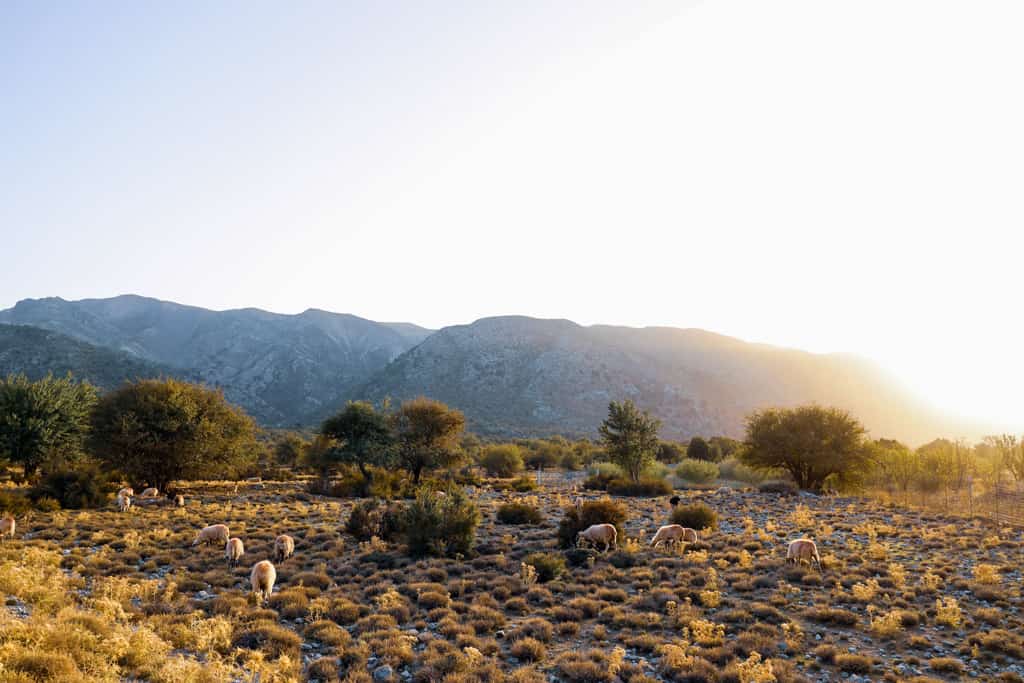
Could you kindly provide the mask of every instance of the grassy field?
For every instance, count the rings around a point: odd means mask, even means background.
[[[971,521],[884,507],[872,502],[724,490],[682,494],[705,502],[719,512],[719,527],[685,549],[648,549],[648,541],[670,511],[664,499],[629,499],[628,539],[617,552],[591,555],[544,584],[522,570],[522,559],[535,552],[558,553],[556,529],[564,508],[577,498],[556,485],[533,494],[499,493],[480,487],[473,495],[484,513],[472,558],[411,560],[400,546],[373,541],[360,544],[343,532],[353,501],[313,497],[294,484],[268,484],[263,489],[214,483],[191,488],[186,507],[28,514],[19,520],[18,536],[0,546],[0,681],[292,681],[759,681],[1024,679],[1021,533]],[[281,532],[296,538],[296,556],[278,565],[278,585],[266,606],[248,595],[248,572],[255,561],[271,558],[273,540]],[[229,570],[221,547],[189,547],[198,527],[224,522],[247,546],[239,567]],[[805,534],[818,540],[824,570],[785,564],[786,543]],[[543,511],[541,524],[515,527],[496,521],[496,506],[510,500],[531,502]]]

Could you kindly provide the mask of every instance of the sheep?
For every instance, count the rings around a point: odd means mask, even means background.
[[[698,539],[697,533],[694,529],[675,524],[660,527],[650,543],[651,547],[655,547],[662,543],[670,544],[668,543],[689,542],[696,543]]]
[[[806,560],[809,565],[817,564],[818,569],[821,570],[821,562],[815,542],[809,539],[804,538],[792,541],[788,546],[787,559],[787,563],[799,564],[801,562]]]
[[[226,543],[230,535],[228,527],[223,524],[216,524],[204,528],[198,532],[197,536],[192,544],[193,547],[202,543],[206,544],[217,543]]]
[[[582,531],[577,534],[577,545],[581,545],[585,541],[592,543],[596,547],[599,542],[604,544],[604,551],[617,546],[617,532],[615,526],[610,524],[595,524]]]
[[[132,499],[131,495],[123,494],[119,492],[116,500],[117,502],[118,510],[121,512],[126,512],[130,508],[132,503]]]
[[[177,494],[174,498],[174,503],[175,507],[181,508],[185,508],[185,500],[182,494]]]
[[[271,595],[276,578],[276,570],[273,564],[266,560],[262,560],[253,566],[250,576],[250,580],[252,593],[256,594],[261,602],[267,600]]]
[[[225,556],[229,567],[235,567],[244,553],[244,545],[240,538],[230,538],[226,543],[225,552]]]
[[[6,537],[9,536],[13,538],[15,533],[16,525],[15,518],[9,514],[3,517],[0,521],[0,542]]]
[[[279,563],[287,559],[294,554],[294,547],[295,549],[294,539],[288,535],[283,534],[276,537],[274,548],[275,558]]]
[[[139,497],[144,499],[149,498],[155,498],[159,496],[159,492],[157,488],[153,487],[150,487],[143,490]]]
[[[121,488],[117,493],[118,497],[124,496],[131,497],[135,495],[133,488],[129,487]]]

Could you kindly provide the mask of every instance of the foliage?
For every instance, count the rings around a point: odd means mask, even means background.
[[[275,462],[279,465],[294,467],[303,460],[305,452],[311,444],[299,434],[295,432],[287,432],[276,441],[273,449]]]
[[[412,474],[414,485],[418,485],[423,471],[453,464],[459,457],[459,439],[465,427],[465,417],[460,411],[450,408],[443,403],[423,397],[419,397],[402,403],[394,418],[394,423],[399,461]]]
[[[624,538],[624,529],[623,525],[627,517],[627,509],[622,503],[606,499],[594,501],[587,501],[580,504],[567,507],[559,526],[558,533],[559,545],[563,548],[570,548],[575,546],[578,532],[582,531],[594,524],[613,524],[616,528],[620,539]]]
[[[22,465],[26,475],[32,475],[48,457],[68,461],[80,454],[89,428],[89,415],[96,401],[96,389],[88,383],[74,381],[70,373],[63,378],[56,378],[51,375],[37,381],[29,381],[24,374],[12,375],[0,380],[0,457]]]
[[[714,463],[709,461],[686,458],[676,467],[675,475],[682,480],[700,484],[707,483],[713,481],[719,477],[719,467]]]
[[[499,522],[506,524],[519,525],[533,525],[540,524],[543,518],[539,509],[535,506],[524,503],[511,502],[503,504],[498,508],[496,516]]]
[[[373,474],[371,467],[386,467],[391,462],[393,438],[388,417],[374,408],[371,403],[361,402],[347,402],[343,410],[324,421],[320,429],[320,434],[331,440],[333,446],[322,452],[320,459],[320,468],[323,473],[338,464],[351,464],[358,468],[363,480],[362,496],[366,494],[372,484]]]
[[[453,556],[457,554],[468,554],[474,542],[476,529],[481,519],[480,511],[459,486],[449,486],[442,495],[422,487],[413,502],[408,505],[403,516],[403,524],[410,554],[414,556],[432,555],[439,556]]]
[[[660,427],[660,421],[652,417],[645,411],[640,411],[630,399],[620,403],[613,401],[609,404],[608,416],[598,429],[610,460],[620,466],[634,482],[638,482],[641,474],[646,465],[653,461],[659,445],[657,434]]]
[[[660,441],[655,457],[660,462],[668,464],[674,464],[680,462],[686,455],[686,450],[681,444],[669,441]]]
[[[665,479],[643,478],[638,481],[633,481],[626,479],[614,479],[608,482],[606,491],[613,495],[636,497],[654,497],[671,494],[673,490],[672,486]]]
[[[481,464],[489,475],[503,478],[510,477],[523,470],[524,465],[521,447],[514,444],[496,444],[484,447]]]
[[[542,553],[538,552],[529,555],[523,560],[524,564],[531,566],[536,570],[536,578],[539,583],[545,583],[557,578],[566,571],[566,560],[560,555],[552,553]]]
[[[774,493],[782,495],[794,495],[798,492],[798,488],[795,483],[785,480],[768,480],[763,482],[759,485],[758,490],[765,493]]]
[[[677,524],[699,531],[705,529],[713,529],[717,527],[718,521],[717,513],[706,504],[698,502],[687,505],[678,505],[672,511],[670,519],[672,524]]]
[[[374,499],[361,502],[355,505],[346,523],[346,531],[360,541],[367,541],[374,537],[387,541],[393,540],[404,533],[404,509],[400,504],[384,505]]]
[[[780,467],[788,471],[801,489],[820,490],[830,475],[846,475],[867,470],[872,464],[870,452],[864,441],[865,430],[859,422],[843,410],[810,405],[789,409],[772,408],[754,413],[747,418],[745,447],[741,458],[745,464],[756,467]]]
[[[758,484],[773,476],[777,478],[786,474],[783,470],[757,469],[748,466],[744,464],[734,455],[730,455],[718,463],[719,477],[723,479],[741,481],[748,484]]]
[[[29,496],[38,503],[41,499],[49,498],[57,501],[62,509],[100,508],[108,502],[108,495],[113,489],[108,476],[91,465],[78,465],[74,469],[66,468],[45,473],[32,490]]]
[[[20,515],[31,509],[32,505],[31,501],[27,496],[16,493],[0,490],[0,514],[8,514]]]
[[[699,436],[695,436],[688,442],[686,453],[687,458],[694,460],[708,461],[712,459],[711,454],[711,448],[706,440]]]
[[[227,478],[242,465],[255,448],[255,425],[248,415],[226,401],[221,391],[173,379],[149,379],[127,384],[101,398],[94,413],[90,448],[107,467],[123,472],[138,484],[147,483],[165,491],[169,482],[176,479]]]

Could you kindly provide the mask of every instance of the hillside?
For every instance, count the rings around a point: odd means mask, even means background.
[[[227,396],[244,407],[265,425],[286,426],[316,422],[398,355],[420,342],[428,330],[405,324],[383,324],[353,316],[311,309],[297,315],[282,315],[255,309],[216,311],[132,295],[69,302],[59,298],[23,300],[0,314],[0,322],[30,325],[56,331],[84,342],[128,353],[139,359],[186,370],[209,384],[223,387]]]
[[[665,438],[684,438],[696,434],[741,435],[744,416],[756,408],[816,401],[848,408],[876,434],[893,436],[915,442],[950,431],[950,423],[900,388],[894,380],[868,361],[848,355],[820,355],[750,343],[700,330],[664,328],[583,327],[566,320],[540,320],[515,316],[483,319],[472,324],[445,328],[394,361],[361,390],[361,397],[403,399],[422,394],[437,398],[465,411],[471,428],[490,435],[519,436],[540,434],[593,435],[611,400],[630,398],[662,419]]]
[[[0,324],[0,377],[15,373],[24,373],[31,379],[39,379],[49,373],[59,376],[72,372],[77,377],[105,389],[113,388],[128,380],[172,375],[186,379],[193,379],[191,373],[145,361],[124,353],[86,343],[56,332],[27,326]]]

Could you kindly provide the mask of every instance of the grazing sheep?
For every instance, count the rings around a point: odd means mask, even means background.
[[[185,507],[185,500],[182,494],[177,494],[174,498],[174,503],[175,507],[181,508]]]
[[[130,495],[119,493],[116,500],[117,502],[118,510],[121,512],[125,512],[131,507],[132,499]]]
[[[787,558],[787,563],[791,562],[795,564],[805,561],[810,565],[817,564],[818,569],[821,570],[821,562],[815,542],[812,540],[804,538],[795,540],[790,543],[788,547]]]
[[[0,521],[0,541],[3,541],[4,538],[8,536],[13,537],[15,533],[16,525],[15,518],[9,514],[3,517]]]
[[[274,548],[275,554],[275,558],[279,563],[287,559],[294,554],[294,549],[295,547],[294,540],[291,536],[282,534],[276,538]]]
[[[150,487],[143,490],[139,497],[144,499],[149,498],[155,498],[159,496],[159,492],[157,488],[153,487]]]
[[[655,547],[662,543],[671,544],[669,543],[688,542],[696,543],[698,539],[697,533],[694,529],[675,524],[660,527],[650,543],[651,547]]]
[[[595,549],[598,543],[603,543],[605,552],[611,548],[617,547],[617,532],[615,526],[610,524],[595,524],[578,533],[577,538],[577,546],[586,541],[594,544]]]
[[[276,580],[276,570],[273,564],[267,560],[263,560],[254,565],[251,572],[250,577],[252,592],[258,596],[261,602],[267,600],[271,594]]]
[[[117,493],[118,497],[124,496],[131,497],[135,495],[133,488],[129,487],[121,488]]]
[[[225,555],[229,567],[235,567],[244,553],[244,545],[240,538],[231,538],[226,542]]]
[[[196,538],[192,544],[193,547],[201,543],[205,544],[218,543],[226,543],[230,535],[228,527],[223,524],[218,524],[205,527],[199,531]]]

